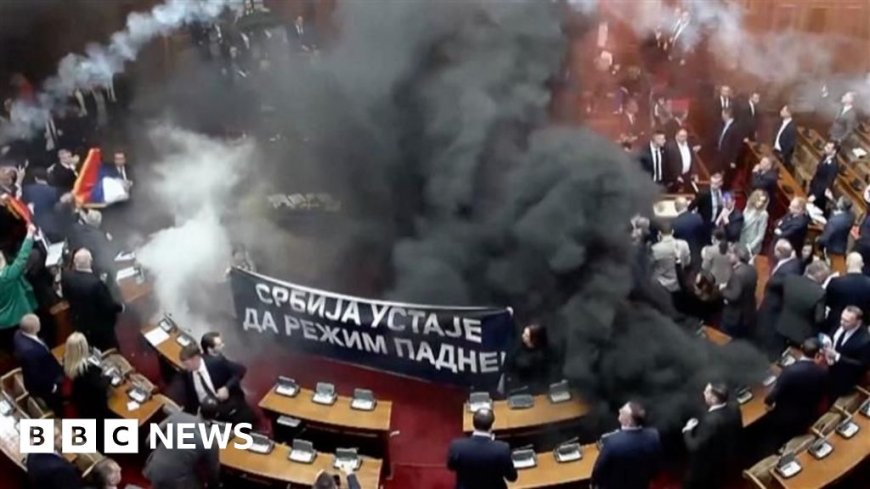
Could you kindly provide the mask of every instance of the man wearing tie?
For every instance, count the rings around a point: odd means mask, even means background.
[[[722,111],[726,109],[732,109],[731,88],[726,85],[722,85],[720,89],[718,97],[716,101],[715,110],[715,114],[721,114]]]
[[[591,486],[599,489],[647,489],[658,471],[662,449],[658,431],[653,428],[644,428],[646,414],[644,408],[636,402],[628,402],[620,408],[618,418],[620,429],[602,437],[600,452],[595,462],[591,478]]]
[[[246,368],[221,356],[208,355],[204,357],[197,344],[190,344],[181,350],[179,358],[185,369],[181,379],[183,386],[185,411],[194,414],[200,411],[203,404],[215,404],[214,413],[216,420],[233,423],[255,423],[254,413],[247,404],[240,383],[246,372]]]
[[[808,202],[812,203],[827,215],[826,207],[828,194],[831,194],[831,190],[839,172],[839,165],[836,158],[837,152],[836,143],[830,141],[825,144],[823,156],[818,165],[809,185],[808,194]]]
[[[758,105],[760,102],[760,94],[757,92],[753,92],[747,100],[745,105],[739,113],[739,118],[738,122],[743,133],[744,141],[755,141],[757,136],[758,124]]]
[[[691,147],[688,141],[688,131],[684,128],[680,128],[675,132],[674,140],[666,143],[665,148],[665,153],[670,175],[676,176],[674,186],[677,191],[687,191],[690,183],[697,180],[697,172],[695,158],[695,153],[701,146]]]
[[[831,345],[825,348],[824,352],[829,366],[829,388],[832,399],[849,393],[855,385],[859,383],[865,374],[870,363],[870,333],[862,321],[863,313],[859,307],[852,305],[845,308],[841,314],[840,325],[834,334]]]
[[[788,105],[784,105],[780,111],[780,115],[782,119],[781,123],[774,137],[773,146],[774,151],[782,160],[785,166],[790,169],[792,168],[792,158],[796,142],[796,127],[794,122]]]
[[[700,191],[692,202],[689,207],[690,211],[697,210],[706,225],[706,241],[708,242],[712,232],[714,219],[719,216],[724,204],[724,196],[722,190],[723,180],[722,173],[717,171],[712,174],[710,178],[710,187]]]
[[[665,136],[663,130],[655,129],[648,145],[642,152],[640,156],[640,160],[642,167],[651,177],[653,182],[660,185],[665,183],[668,178],[664,161],[664,154],[663,149],[665,142]]]

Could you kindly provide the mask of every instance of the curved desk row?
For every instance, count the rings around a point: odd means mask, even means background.
[[[495,416],[493,431],[499,436],[510,436],[514,433],[535,431],[549,427],[555,424],[575,422],[590,412],[590,407],[574,395],[573,399],[560,403],[552,403],[546,394],[534,396],[534,406],[526,409],[511,409],[506,400],[493,401],[493,412]],[[463,431],[470,434],[473,430],[473,414],[468,409],[467,405],[463,405]]]
[[[318,473],[322,470],[332,473],[341,472],[333,468],[334,458],[333,454],[319,453],[313,462],[309,464],[298,463],[289,460],[290,447],[284,444],[276,443],[273,450],[267,454],[260,454],[246,450],[234,448],[232,441],[229,447],[220,452],[220,461],[223,466],[261,478],[273,481],[279,481],[302,486],[312,486]],[[361,457],[362,462],[359,468],[355,473],[363,489],[378,489],[382,467],[382,460],[365,457]]]
[[[593,469],[599,453],[598,445],[594,443],[582,446],[582,458],[576,461],[559,463],[555,458],[552,451],[537,453],[537,465],[532,468],[518,470],[518,480],[508,484],[510,489],[535,489],[587,482],[591,479]]]

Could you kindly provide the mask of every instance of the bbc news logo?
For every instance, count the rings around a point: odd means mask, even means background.
[[[108,419],[101,421],[94,419],[60,419],[61,453],[97,453],[99,433],[97,423],[102,422],[104,427],[102,453],[107,454],[121,454],[138,453],[140,445],[140,432],[137,420],[115,419]],[[150,451],[162,447],[173,449],[196,449],[198,439],[205,448],[217,447],[221,449],[226,449],[234,438],[238,439],[231,445],[238,449],[247,449],[253,446],[252,427],[250,423],[231,424],[211,423],[175,423],[163,425],[151,422],[148,432],[148,446]],[[19,449],[22,454],[41,453],[53,453],[56,448],[55,432],[56,420],[48,419],[20,419],[19,424]]]

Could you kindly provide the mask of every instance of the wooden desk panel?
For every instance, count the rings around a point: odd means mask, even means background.
[[[301,389],[298,395],[292,398],[277,394],[273,387],[266,394],[260,402],[259,407],[266,411],[281,415],[285,415],[320,424],[333,426],[350,431],[363,431],[389,433],[391,421],[392,401],[378,400],[375,409],[371,411],[363,411],[351,409],[351,397],[339,396],[334,405],[328,406],[312,402],[313,391],[308,389]]]
[[[860,427],[859,432],[850,439],[845,439],[834,433],[826,437],[835,450],[825,458],[819,461],[805,451],[797,455],[797,459],[803,469],[796,475],[787,479],[782,478],[775,470],[770,471],[784,489],[796,489],[823,488],[835,482],[846,475],[864,461],[870,454],[870,419],[858,413],[852,418]]]
[[[552,451],[537,453],[537,466],[529,469],[518,470],[518,481],[508,484],[509,489],[529,489],[544,488],[566,484],[590,481],[593,468],[599,454],[597,444],[589,444],[582,447],[583,458],[577,461],[565,463],[557,462]]]
[[[142,283],[137,283],[136,277],[129,277],[116,282],[121,293],[122,301],[127,304],[133,303],[152,293],[153,287],[152,281],[147,280]]]
[[[497,432],[502,431],[527,430],[545,427],[550,424],[564,422],[578,419],[589,413],[590,408],[574,394],[574,398],[570,401],[557,404],[551,403],[547,395],[541,395],[535,396],[535,402],[533,408],[523,409],[511,409],[506,401],[493,401],[493,412],[495,416],[493,431]],[[469,412],[467,405],[463,405],[463,431],[469,433],[473,431],[473,413]]]
[[[333,467],[334,458],[333,454],[319,453],[313,464],[301,464],[288,460],[290,450],[289,446],[276,443],[272,452],[266,455],[234,448],[233,443],[240,440],[236,439],[230,443],[228,448],[220,451],[220,463],[226,467],[274,481],[280,481],[307,486],[312,486],[316,476],[321,469],[330,472],[337,472]],[[366,457],[362,457],[363,462],[356,473],[362,489],[378,489],[382,464],[380,460]]]

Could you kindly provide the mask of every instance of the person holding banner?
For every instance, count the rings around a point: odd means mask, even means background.
[[[507,355],[505,361],[506,386],[508,390],[527,386],[531,391],[536,393],[545,390],[550,383],[556,379],[558,368],[558,364],[549,345],[546,329],[541,324],[531,324],[522,329],[521,339]]]
[[[30,223],[27,227],[27,234],[14,260],[9,264],[3,253],[0,253],[0,338],[2,338],[1,348],[7,351],[11,350],[12,335],[14,334],[15,328],[26,314],[31,313],[36,309],[37,304],[33,289],[24,277],[25,266],[33,247],[36,227]]]

